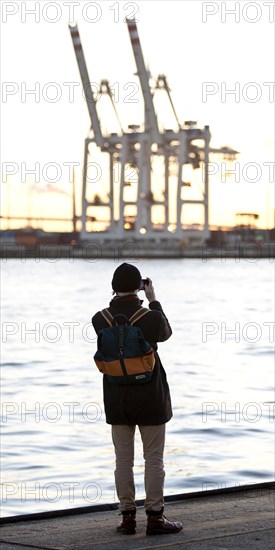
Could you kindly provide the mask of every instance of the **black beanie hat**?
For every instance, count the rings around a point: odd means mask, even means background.
[[[127,263],[123,263],[115,270],[112,281],[112,287],[115,292],[130,292],[140,288],[141,282],[142,277],[139,271],[136,267],[132,265]]]

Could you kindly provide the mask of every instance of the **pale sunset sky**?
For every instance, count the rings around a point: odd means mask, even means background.
[[[161,73],[167,76],[179,121],[196,120],[199,128],[209,124],[212,137],[211,146],[218,147],[227,145],[241,152],[233,165],[226,164],[228,169],[236,169],[240,176],[224,177],[224,167],[215,156],[211,156],[213,174],[210,179],[210,225],[235,226],[237,212],[251,212],[259,214],[258,227],[274,227],[274,10],[274,2],[203,2],[199,0],[118,2],[82,0],[78,2],[19,1],[1,3],[2,127],[2,159],[1,214],[18,216],[71,217],[71,187],[68,163],[76,163],[77,211],[79,215],[84,140],[90,127],[88,112],[82,93],[79,74],[68,25],[77,21],[91,81],[97,84],[107,78],[115,91],[115,103],[125,131],[129,124],[143,123],[143,101],[127,28],[124,18],[135,15],[144,56],[153,80]],[[155,104],[160,126],[176,129],[175,120],[164,92],[156,91]],[[102,127],[109,132],[119,131],[107,97],[103,96],[97,103]],[[202,210],[192,207],[184,223],[202,222]],[[201,170],[190,172],[191,192],[200,187],[202,179]],[[42,224],[48,230],[71,230],[71,224]],[[25,168],[34,171],[35,163],[39,163],[39,182],[30,174],[24,175]],[[58,164],[60,177],[57,182],[50,182],[58,173],[53,168],[47,169],[47,164]],[[106,192],[106,182],[100,182],[101,188]],[[36,88],[36,94],[25,93]],[[214,92],[206,94],[206,86]],[[235,94],[225,94],[230,90],[236,90]],[[21,226],[18,222],[9,227]],[[98,163],[106,162],[98,157]]]

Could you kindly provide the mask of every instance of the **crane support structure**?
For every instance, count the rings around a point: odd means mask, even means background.
[[[138,76],[140,81],[142,91],[145,105],[145,130],[148,130],[153,143],[162,144],[162,137],[159,131],[157,118],[154,107],[153,100],[153,96],[149,84],[148,72],[146,68],[139,37],[137,27],[135,20],[127,19],[127,24],[137,69]]]
[[[77,26],[70,27],[71,35],[91,121],[92,134],[85,138],[82,195],[81,232],[81,240],[102,240],[127,242],[128,237],[133,238],[138,242],[152,239],[153,243],[165,239],[179,243],[194,239],[193,229],[184,220],[188,218],[187,211],[191,212],[193,225],[201,226],[199,238],[202,242],[209,237],[209,155],[216,154],[221,155],[228,160],[234,160],[238,152],[226,146],[214,149],[210,145],[211,135],[208,125],[198,129],[196,121],[188,120],[181,124],[176,112],[165,75],[159,75],[155,89],[161,88],[166,91],[178,126],[175,130],[165,129],[160,131],[153,101],[153,94],[150,87],[148,72],[145,65],[137,27],[135,20],[126,19],[132,47],[145,105],[144,130],[140,124],[129,124],[127,131],[123,130],[112,93],[112,89],[107,80],[101,80],[100,92],[109,95],[119,126],[119,133],[112,133],[103,135]],[[88,178],[89,161],[92,154],[105,156],[102,162],[100,179],[95,181]],[[189,176],[190,168],[201,171],[202,177],[198,192],[193,193],[192,184],[193,178]],[[194,224],[196,206],[203,211],[199,219],[203,222]],[[80,224],[80,218],[73,211],[73,216]]]
[[[104,143],[99,119],[96,108],[96,102],[91,86],[91,82],[89,76],[84,54],[79,33],[78,26],[69,26],[76,57],[84,91],[91,122],[92,129],[93,131],[96,144],[100,147],[103,147]]]

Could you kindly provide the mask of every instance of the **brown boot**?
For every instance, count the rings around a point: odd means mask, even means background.
[[[136,511],[124,511],[126,512],[122,512],[122,514],[123,518],[121,522],[117,527],[117,532],[119,532],[125,534],[135,534],[136,532]]]
[[[148,517],[147,522],[147,526],[146,535],[150,535],[171,534],[176,533],[183,529],[183,525],[179,522],[172,522],[166,519],[166,518],[163,514],[163,509],[162,511],[153,513],[147,512]]]

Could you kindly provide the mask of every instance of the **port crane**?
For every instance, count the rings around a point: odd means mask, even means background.
[[[131,228],[131,236],[135,238],[153,238],[158,234],[152,222],[152,206],[157,205],[163,206],[164,222],[162,229],[162,236],[172,238],[182,239],[184,232],[182,228],[184,213],[189,205],[199,204],[204,208],[203,240],[209,237],[209,171],[208,166],[210,153],[224,154],[229,158],[234,158],[239,152],[227,147],[219,148],[210,148],[211,137],[209,126],[199,129],[195,121],[186,121],[181,125],[174,107],[166,75],[159,75],[156,84],[155,91],[160,88],[166,90],[177,124],[177,130],[160,129],[154,103],[154,95],[149,82],[149,74],[146,68],[136,22],[132,19],[126,19],[131,44],[144,103],[144,128],[133,124],[128,126],[128,131],[123,130],[113,99],[111,89],[107,80],[101,81],[100,91],[109,95],[121,132],[103,135],[97,109],[96,100],[93,93],[77,24],[70,27],[70,31],[90,117],[92,133],[85,139],[82,193],[82,223],[81,236],[82,240],[98,238],[127,239]],[[87,173],[90,154],[90,146],[93,142],[101,152],[107,154],[109,159],[108,201],[103,201],[97,196],[92,201],[87,199],[88,178]],[[183,188],[190,185],[183,181],[183,169],[184,165],[191,165],[194,170],[203,167],[203,187],[201,197],[197,199],[186,198]],[[94,209],[105,207],[109,209],[110,226],[105,232],[88,231],[87,222],[92,218],[87,214],[90,207]],[[155,156],[161,158],[164,166],[163,186],[163,200],[155,200],[152,190],[152,161]],[[127,172],[130,167],[135,170],[137,177],[137,191],[135,200],[127,200],[125,190],[128,185]],[[119,195],[118,199],[119,209],[119,219],[114,218],[114,162],[120,166]],[[172,163],[176,168],[176,192],[173,205],[170,191]],[[126,212],[129,205],[135,208],[134,224],[128,224]],[[176,222],[171,233],[170,211],[173,207],[176,212]]]

